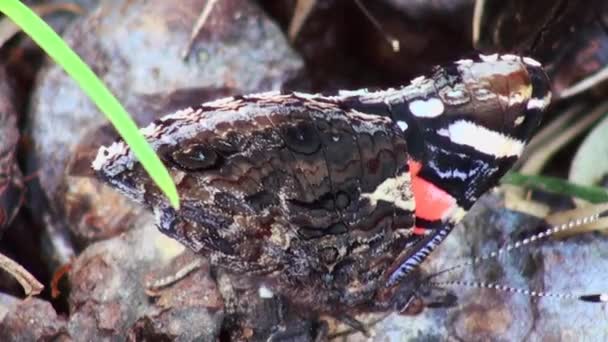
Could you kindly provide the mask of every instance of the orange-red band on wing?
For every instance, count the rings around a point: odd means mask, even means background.
[[[430,221],[441,220],[456,204],[456,200],[449,194],[432,183],[418,176],[421,166],[419,162],[410,159],[408,162],[412,179],[412,189],[416,206],[415,213],[417,217]],[[414,234],[424,234],[424,228],[415,227]]]

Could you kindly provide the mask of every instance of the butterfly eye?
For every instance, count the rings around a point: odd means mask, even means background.
[[[173,160],[181,167],[190,171],[200,171],[214,167],[218,161],[218,156],[216,152],[200,144],[191,144],[172,153]]]

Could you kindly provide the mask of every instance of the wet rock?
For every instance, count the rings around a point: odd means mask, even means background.
[[[156,300],[151,300],[146,293],[145,280],[153,270],[169,263],[176,253],[183,251],[183,247],[176,242],[165,237],[154,226],[151,215],[136,220],[138,228],[120,236],[93,244],[83,251],[75,261],[70,272],[71,291],[69,296],[70,314],[68,329],[77,340],[95,340],[101,338],[108,338],[122,340],[128,336],[136,340],[140,337],[165,337],[178,340],[215,340],[219,334],[222,318],[222,302],[206,267],[194,272],[160,295]]]
[[[552,55],[551,64],[549,72],[553,80],[553,89],[557,94],[570,96],[576,93],[571,91],[569,95],[567,89],[573,86],[577,83],[589,78],[597,74],[608,65],[608,35],[605,30],[606,25],[608,22],[608,10],[606,10],[604,23],[598,22],[593,22],[578,30],[576,35],[572,35],[566,42],[561,44],[561,49]],[[606,87],[605,78],[595,83],[602,82],[603,86],[597,92],[601,99]]]
[[[73,332],[83,340],[87,340],[103,337],[120,337],[126,330],[148,306],[147,299],[141,283],[143,269],[161,255],[154,242],[154,235],[150,241],[144,238],[145,231],[155,235],[154,226],[144,224],[141,229],[134,229],[125,235],[94,244],[84,250],[73,263],[69,276],[71,287],[69,298],[70,312],[69,330]]]
[[[13,220],[17,214],[24,200],[24,190],[25,188],[21,172],[17,164],[17,158],[16,154],[20,135],[17,126],[18,115],[15,100],[14,85],[4,66],[0,64],[0,236]]]
[[[302,63],[289,47],[280,31],[253,2],[231,0],[218,2],[214,7],[209,20],[195,39],[190,57],[184,61],[181,57],[197,18],[207,1],[199,0],[176,2],[156,1],[101,1],[98,9],[81,18],[67,30],[64,36],[67,41],[104,81],[135,118],[140,126],[177,107],[175,103],[184,103],[186,93],[191,104],[235,93],[246,93],[279,88],[296,71],[302,67]],[[33,152],[29,157],[28,170],[39,170],[39,179],[42,193],[32,192],[32,207],[39,212],[48,205],[40,198],[47,197],[50,206],[60,220],[66,222],[79,243],[84,244],[114,235],[127,229],[137,208],[118,194],[106,188],[82,171],[98,146],[116,137],[112,129],[98,130],[108,122],[70,78],[56,65],[49,63],[40,74],[32,101],[28,131],[33,140]]]
[[[220,334],[219,328],[224,316],[224,301],[211,274],[208,263],[189,251],[185,251],[184,253],[175,258],[161,270],[168,276],[162,276],[157,269],[152,273],[147,274],[146,279],[151,280],[165,279],[169,278],[173,280],[171,284],[157,290],[148,289],[148,295],[152,295],[153,304],[148,312],[135,323],[129,330],[129,336],[130,340],[153,340],[165,338],[178,341],[208,340]],[[175,278],[189,263],[194,262],[199,266],[182,278]]]
[[[18,304],[20,300],[20,299],[11,295],[4,293],[0,293],[0,322],[5,318],[7,314],[15,308]]]
[[[0,340],[9,342],[10,341],[71,341],[66,325],[65,318],[59,317],[49,302],[36,298],[29,298],[22,301],[20,300],[12,303],[9,307],[8,311],[4,317],[0,322]]]

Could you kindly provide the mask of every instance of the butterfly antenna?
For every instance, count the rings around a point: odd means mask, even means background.
[[[471,288],[489,289],[509,293],[522,294],[530,297],[541,298],[550,298],[561,299],[576,300],[593,303],[608,303],[608,293],[586,294],[580,295],[569,293],[546,292],[540,291],[535,291],[519,288],[507,286],[495,283],[491,283],[471,281],[447,281],[443,282],[430,282],[429,285],[440,288],[459,286]]]
[[[541,232],[513,243],[510,243],[494,251],[484,255],[475,257],[469,260],[442,270],[427,277],[427,281],[440,275],[452,272],[458,269],[477,264],[483,261],[485,261],[499,257],[499,256],[528,245],[556,234],[573,229],[580,226],[586,225],[608,216],[608,209],[605,208],[605,204],[600,206],[605,210],[597,213],[579,218],[572,219],[565,223],[551,226]]]
[[[400,48],[400,44],[399,40],[385,31],[381,24],[371,13],[360,0],[353,0],[356,4],[365,15],[368,19],[381,34],[387,42],[390,45],[394,52],[399,52]]]
[[[494,259],[503,254],[530,244],[561,232],[567,231],[580,226],[586,225],[608,216],[608,210],[605,203],[597,206],[599,210],[593,214],[579,218],[571,219],[567,222],[562,224],[550,226],[542,232],[533,235],[516,242],[508,244],[497,250],[481,256],[475,257],[468,261],[450,267],[428,276],[421,284],[426,284],[438,288],[444,288],[456,286],[485,289],[490,289],[502,292],[522,294],[532,297],[541,298],[550,298],[575,300],[592,303],[608,303],[608,293],[578,294],[537,291],[507,286],[501,284],[484,282],[455,280],[453,281],[444,281],[438,282],[429,280],[440,275],[452,272],[463,267],[474,265],[487,260]]]

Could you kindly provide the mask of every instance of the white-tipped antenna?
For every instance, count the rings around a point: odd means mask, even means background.
[[[588,224],[597,221],[601,218],[608,217],[608,209],[606,209],[606,204],[595,206],[599,210],[594,214],[569,220],[568,222],[550,227],[543,231],[532,236],[511,244],[508,244],[493,252],[456,265],[440,271],[427,277],[425,283],[433,287],[444,288],[454,286],[462,286],[472,288],[490,289],[504,292],[521,294],[526,295],[531,297],[564,299],[575,300],[592,303],[608,303],[608,293],[582,294],[563,293],[536,291],[507,286],[495,283],[490,283],[473,281],[427,281],[441,275],[451,272],[457,269],[476,264],[483,261],[495,258],[507,252],[517,249],[555,234]]]
[[[545,292],[541,291],[535,291],[519,288],[507,286],[495,283],[491,283],[470,281],[447,281],[445,282],[430,282],[429,284],[435,287],[444,288],[454,286],[460,286],[472,288],[490,289],[502,292],[521,294],[538,298],[552,298],[561,299],[576,300],[593,303],[608,303],[608,293],[592,294],[586,294],[580,295],[568,293]]]
[[[393,50],[395,52],[399,52],[400,48],[400,43],[398,39],[386,32],[382,26],[374,16],[367,9],[360,0],[353,0],[361,10],[374,26],[382,35]]]
[[[608,209],[594,214],[580,218],[576,218],[562,224],[551,226],[547,229],[541,232],[517,242],[508,244],[502,247],[497,250],[484,255],[472,258],[472,259],[440,271],[428,277],[427,280],[443,274],[452,272],[457,269],[476,264],[487,260],[496,258],[501,255],[511,251],[556,234],[565,231],[594,222],[604,217],[608,217]]]

